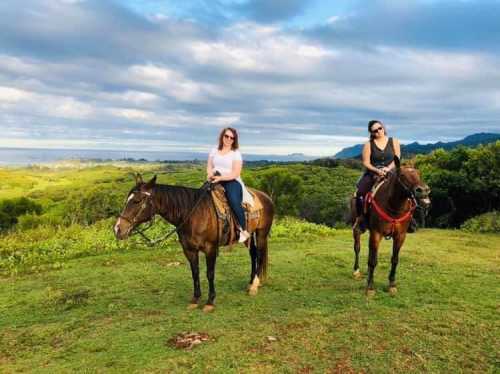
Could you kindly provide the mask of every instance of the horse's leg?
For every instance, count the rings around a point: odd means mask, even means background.
[[[367,296],[372,296],[375,294],[374,283],[374,271],[377,265],[378,248],[381,238],[382,240],[382,235],[374,230],[370,230],[369,245],[368,273],[367,287],[366,292]]]
[[[250,242],[251,249],[254,253],[255,269],[252,273],[250,284],[248,290],[249,295],[253,296],[257,295],[258,291],[258,287],[260,286],[260,281],[259,276],[262,271],[262,255],[261,250],[255,241],[255,236],[257,235],[252,235],[251,240],[251,244]]]
[[[193,297],[187,309],[193,309],[197,308],[201,295],[201,291],[199,273],[199,258],[198,251],[194,250],[184,249],[184,253],[190,264],[192,275],[194,292]]]
[[[356,280],[361,278],[361,273],[359,269],[359,260],[360,246],[360,242],[361,232],[358,227],[354,227],[353,230],[354,248],[355,258],[353,272],[353,276]]]
[[[397,233],[393,239],[393,250],[391,260],[391,268],[389,276],[389,293],[394,296],[397,292],[396,281],[395,282],[396,276],[396,270],[399,260],[399,253],[402,246],[404,242],[406,237],[406,233]]]
[[[254,241],[253,236],[252,237],[250,243],[250,247],[249,252],[251,260],[251,272],[250,281],[248,286],[248,290],[249,290],[256,275],[257,271],[257,248]]]
[[[203,309],[204,312],[209,312],[213,311],[214,307],[214,301],[216,294],[214,282],[215,278],[215,268],[217,256],[217,252],[216,248],[211,248],[213,249],[207,251],[206,254],[207,273],[207,277],[209,284],[209,294],[207,302]]]

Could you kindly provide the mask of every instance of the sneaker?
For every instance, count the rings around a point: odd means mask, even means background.
[[[242,230],[244,231],[240,231],[239,239],[239,243],[244,243],[248,238],[249,240],[250,235],[247,230]]]

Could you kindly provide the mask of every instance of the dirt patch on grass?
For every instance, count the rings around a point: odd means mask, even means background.
[[[196,332],[184,332],[176,335],[168,340],[167,344],[176,348],[179,349],[191,350],[194,347],[207,342],[211,340],[208,334],[203,332],[200,333]]]

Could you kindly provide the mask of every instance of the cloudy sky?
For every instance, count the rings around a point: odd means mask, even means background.
[[[384,120],[391,134],[406,142],[417,140],[422,142],[449,141],[477,132],[500,132],[500,1],[486,0],[336,0],[22,0],[1,0],[0,8],[0,147],[85,148],[204,152],[214,145],[219,130],[228,124],[239,128],[243,152],[258,154],[285,154],[299,152],[311,155],[332,155],[342,148],[367,139],[366,122],[374,118]]]

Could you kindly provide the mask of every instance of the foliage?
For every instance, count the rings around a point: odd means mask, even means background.
[[[18,222],[18,217],[24,214],[30,213],[35,214],[40,214],[42,210],[42,206],[36,202],[30,199],[23,197],[19,198],[11,199],[4,200],[0,202],[0,230],[6,230],[10,228]]]
[[[335,229],[327,226],[304,221],[291,217],[284,217],[284,218],[277,220],[272,227],[272,237],[276,239],[303,240],[307,238],[316,236],[325,237],[334,235]]]
[[[273,201],[275,206],[276,212],[281,215],[286,214],[295,214],[297,210],[297,206],[300,199],[303,187],[302,184],[302,179],[298,176],[285,169],[275,167],[258,174],[257,179],[257,187],[269,195]]]
[[[500,212],[496,211],[492,211],[472,218],[466,221],[462,224],[461,229],[469,232],[486,233],[500,233]]]
[[[447,226],[458,227],[466,220],[474,216],[493,210],[500,210],[500,140],[498,142],[475,148],[460,147],[451,151],[437,150],[427,156],[416,156],[416,166],[421,172],[424,180],[428,183],[432,190],[432,202],[433,206],[430,215],[430,224],[441,226]]]
[[[64,219],[68,224],[80,224],[89,225],[106,218],[112,217],[116,217],[119,213],[124,204],[124,200],[125,194],[118,191],[112,185],[105,188],[103,186],[93,187],[88,190],[82,191],[76,191],[70,194],[67,199],[66,208]]]

